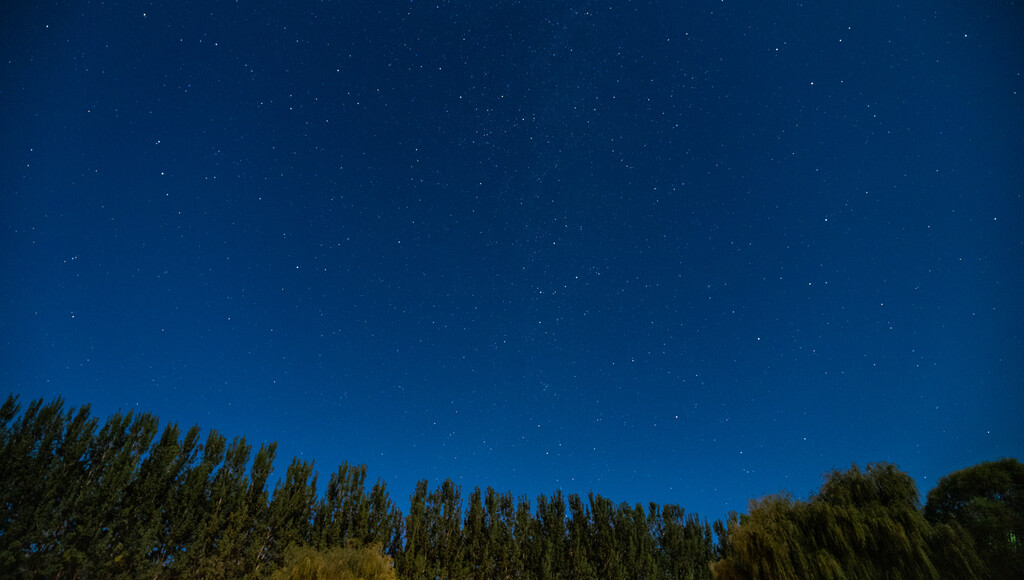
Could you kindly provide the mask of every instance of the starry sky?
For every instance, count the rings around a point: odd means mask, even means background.
[[[805,498],[831,469],[877,461],[896,462],[926,491],[944,474],[985,460],[1024,455],[1024,223],[1024,45],[1024,11],[1018,3],[995,0],[809,3],[740,0],[654,1],[145,1],[6,2],[0,10],[0,337],[3,386],[27,400],[63,396],[70,406],[91,403],[96,416],[137,408],[171,421],[279,443],[278,476],[293,456],[316,460],[323,482],[341,461],[368,464],[370,479],[383,478],[403,510],[418,478],[529,495],[594,491],[616,501],[674,503],[713,519],[746,507],[746,500],[785,489]]]

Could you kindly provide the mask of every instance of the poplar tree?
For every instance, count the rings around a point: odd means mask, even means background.
[[[169,512],[167,547],[162,557],[171,562],[171,568],[180,575],[196,576],[196,570],[208,553],[214,530],[219,508],[214,502],[213,485],[215,471],[224,459],[226,439],[215,431],[211,431],[207,436],[206,443],[201,446],[202,457],[197,465],[189,469],[175,493]],[[198,433],[199,427],[192,427]]]
[[[470,494],[468,502],[469,504],[463,529],[463,536],[465,559],[465,567],[468,578],[475,579],[488,578],[487,573],[492,567],[489,561],[489,555],[486,528],[486,514],[482,501],[482,494],[480,488],[476,487]]]
[[[314,544],[319,550],[340,545],[348,539],[357,538],[362,542],[367,534],[369,515],[369,508],[364,486],[366,473],[365,466],[351,466],[344,461],[329,478],[324,498],[318,503]]]
[[[65,425],[71,421],[70,412],[66,417],[63,413],[63,401],[59,398],[44,406],[42,399],[30,403],[19,419],[13,420],[21,408],[15,397],[10,395],[0,411],[0,424],[2,428],[3,448],[0,452],[0,528],[0,571],[9,576],[26,567],[43,574],[52,571],[53,556],[61,550],[60,535],[66,529],[69,507],[73,504],[75,488],[79,485],[72,479],[76,468],[63,462],[65,454],[74,452],[64,447]],[[72,446],[78,448],[77,441]]]
[[[527,496],[520,496],[515,505],[515,510],[510,520],[511,539],[509,557],[509,571],[507,577],[518,578],[523,576],[529,567],[529,562],[532,552],[532,543],[535,532],[534,518],[531,509],[531,504]]]
[[[567,503],[569,512],[569,519],[567,525],[567,532],[565,560],[565,578],[576,579],[580,580],[597,577],[596,569],[592,562],[592,541],[590,515],[589,510],[578,494],[569,494]]]
[[[266,551],[267,560],[279,562],[286,548],[293,545],[307,545],[311,543],[312,537],[313,509],[316,502],[316,487],[317,475],[313,469],[313,463],[294,458],[287,469],[284,480],[277,482],[267,512],[267,526],[269,530],[269,538]]]
[[[590,492],[588,496],[590,511],[592,519],[591,550],[592,563],[601,578],[617,579],[624,577],[624,572],[621,568],[620,556],[617,546],[615,531],[615,508],[612,501]]]
[[[489,486],[484,495],[485,521],[485,529],[487,545],[487,552],[489,556],[484,574],[485,578],[511,578],[514,573],[516,558],[514,551],[514,537],[515,505],[512,494],[508,492],[500,494]]]
[[[706,522],[702,524],[696,514],[687,514],[682,507],[672,504],[666,505],[660,509],[652,503],[649,514],[649,520],[653,520],[649,526],[662,554],[661,562],[662,576],[668,578],[711,579],[711,572],[708,564],[714,560],[714,544],[711,526]]]
[[[429,533],[427,526],[426,504],[428,493],[428,481],[421,480],[416,483],[415,489],[410,499],[410,511],[405,520],[405,544],[401,553],[395,555],[400,577],[412,580],[427,577]]]
[[[450,479],[446,479],[440,486],[430,493],[427,499],[426,520],[428,539],[427,559],[432,569],[432,574],[444,578],[460,578],[464,576],[463,564],[462,517],[462,504],[460,488],[453,483]]]
[[[225,577],[250,577],[256,575],[272,558],[274,531],[269,516],[268,492],[266,485],[276,454],[277,442],[262,444],[254,457],[248,481],[244,485],[243,500],[235,506],[223,538],[229,541],[224,558]]]

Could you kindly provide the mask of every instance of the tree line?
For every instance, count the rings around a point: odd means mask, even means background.
[[[184,432],[174,423],[160,430],[157,418],[147,413],[116,413],[101,425],[87,407],[65,409],[63,399],[33,401],[23,408],[12,394],[0,409],[0,577],[59,578],[273,578],[480,579],[503,578],[571,579],[894,578],[956,578],[1023,577],[1024,466],[1015,460],[987,463],[944,477],[922,508],[913,480],[888,463],[830,473],[820,491],[804,502],[781,494],[751,502],[748,512],[710,523],[676,505],[616,503],[592,492],[585,497],[557,492],[531,499],[477,487],[466,495],[449,479],[434,487],[421,480],[412,495],[407,514],[401,513],[381,479],[368,485],[366,466],[341,463],[321,491],[313,463],[294,458],[271,491],[266,484],[276,457],[276,442],[255,449],[241,436],[230,440],[213,430],[203,439],[198,425]]]

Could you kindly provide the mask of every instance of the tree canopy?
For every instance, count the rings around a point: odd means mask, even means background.
[[[282,479],[270,488],[267,481],[276,457],[276,443],[261,444],[255,452],[243,436],[229,440],[214,430],[204,437],[198,426],[184,431],[173,423],[160,430],[157,418],[148,414],[114,414],[102,426],[85,408],[65,410],[63,400],[33,401],[23,409],[11,395],[0,408],[0,560],[0,576],[42,578],[65,576],[92,578],[182,577],[187,578],[480,578],[633,578],[637,569],[647,578],[710,578],[709,563],[714,551],[711,526],[676,505],[642,507],[615,503],[599,495],[541,495],[534,500],[476,487],[467,496],[449,479],[432,488],[425,480],[417,484],[407,516],[402,514],[380,480],[367,489],[367,466],[341,463],[322,488],[314,463],[292,459]]]
[[[819,492],[807,501],[795,501],[787,494],[774,495],[750,502],[748,515],[730,518],[727,524],[719,527],[722,558],[712,566],[716,579],[821,578],[985,578],[983,564],[974,550],[970,538],[959,528],[943,524],[931,525],[919,510],[919,495],[912,479],[889,463],[869,464],[863,472],[856,465],[847,471],[831,471]]]
[[[959,524],[972,536],[978,553],[986,563],[993,577],[1010,578],[1024,578],[1024,472],[1024,465],[1015,459],[1003,459],[998,461],[985,462],[944,476],[928,495],[924,511],[925,517],[934,524]]]
[[[256,451],[243,437],[226,438],[218,432],[160,424],[152,414],[116,413],[101,424],[86,407],[65,409],[62,399],[33,401],[24,408],[10,395],[0,410],[0,577],[160,578],[328,578],[577,579],[934,578],[1024,577],[1021,546],[1024,467],[1015,458],[985,463],[944,476],[922,509],[914,480],[891,463],[877,463],[828,473],[819,491],[803,502],[784,492],[751,501],[748,511],[711,524],[677,505],[617,503],[598,494],[554,493],[531,498],[476,487],[466,493],[449,479],[433,487],[425,480],[417,484],[404,515],[379,479],[367,488],[367,466],[341,463],[323,485],[313,462],[292,459],[282,479],[269,486],[277,443],[262,443]]]

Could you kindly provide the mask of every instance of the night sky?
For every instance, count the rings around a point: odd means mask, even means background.
[[[442,480],[529,495],[594,491],[615,501],[674,503],[713,519],[746,507],[747,499],[786,489],[805,498],[831,469],[877,461],[896,462],[927,492],[941,475],[985,460],[1024,455],[1024,109],[1024,7],[1008,1],[796,3],[741,0],[670,2],[513,1],[179,2],[5,2],[0,10],[0,338],[3,387],[27,400],[59,396],[104,418],[120,409],[152,412],[163,420],[279,443],[278,477],[293,456],[316,460],[322,483],[341,461],[368,464],[370,479],[383,478],[403,511],[417,479]]]

